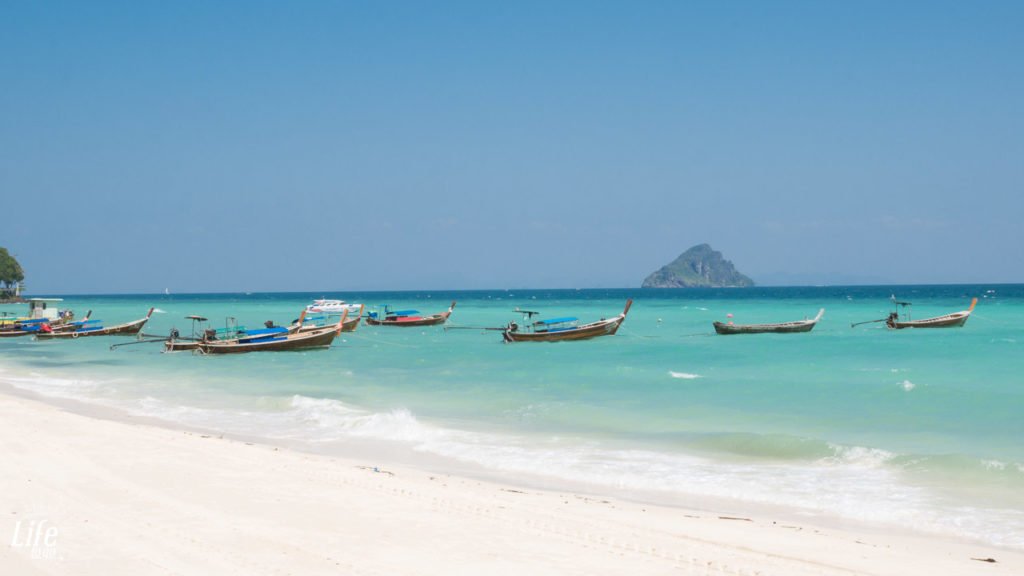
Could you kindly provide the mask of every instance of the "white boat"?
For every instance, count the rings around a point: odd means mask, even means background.
[[[347,311],[351,313],[358,313],[361,308],[361,304],[349,304],[342,300],[318,299],[306,307],[307,312],[314,313],[337,314],[341,314]]]

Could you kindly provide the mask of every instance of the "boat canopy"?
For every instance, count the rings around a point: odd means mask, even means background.
[[[544,325],[548,325],[559,324],[563,323],[574,322],[579,319],[575,317],[561,317],[557,318],[537,321],[535,324]]]
[[[288,329],[283,327],[276,327],[274,328],[270,328],[251,330],[239,330],[244,333],[246,337],[255,337],[273,335],[288,333]]]
[[[898,301],[895,296],[896,295],[892,295],[890,298],[892,302],[894,305],[903,306],[909,306],[913,304],[911,302],[903,301]]]
[[[184,318],[196,321],[203,322],[209,321],[205,318],[200,316],[191,315]]]
[[[31,298],[29,301],[30,318],[45,318],[51,320],[59,319],[60,313],[56,308],[48,307],[48,304],[62,302],[64,299],[56,298]]]

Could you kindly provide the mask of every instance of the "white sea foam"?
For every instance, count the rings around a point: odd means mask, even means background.
[[[4,380],[15,387],[28,390],[49,396],[86,400],[94,398],[102,386],[111,391],[115,390],[113,383],[109,381],[103,382],[85,378],[65,378],[46,375],[34,372],[21,375],[4,375]]]
[[[913,390],[916,386],[914,383],[907,379],[900,383],[903,390],[908,392]]]
[[[422,442],[437,438],[440,434],[440,430],[422,425],[408,409],[400,408],[385,412],[364,412],[350,408],[339,401],[330,399],[319,399],[296,395],[291,398],[291,413],[300,420],[316,428],[321,439],[336,439],[346,436],[380,439],[405,442]]]
[[[699,374],[689,373],[683,372],[669,371],[669,375],[673,378],[680,379],[695,379],[703,377]]]
[[[897,455],[886,450],[856,446],[842,446],[830,444],[830,448],[834,451],[834,456],[821,460],[825,463],[851,465],[863,468],[879,468],[892,460]]]

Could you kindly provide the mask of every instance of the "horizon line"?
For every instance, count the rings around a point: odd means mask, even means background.
[[[729,286],[713,287],[709,286],[661,288],[623,287],[559,287],[537,288],[520,287],[512,288],[477,288],[469,289],[447,288],[411,289],[373,289],[283,290],[273,291],[255,290],[241,291],[237,290],[217,291],[171,292],[42,292],[22,295],[22,299],[39,298],[51,296],[58,297],[91,296],[161,296],[230,295],[344,293],[431,293],[482,292],[539,291],[629,290],[681,292],[695,290],[748,290],[762,288],[838,288],[893,287],[919,287],[994,286],[1013,286],[1024,285],[1024,282],[959,282],[957,283],[905,283],[883,284],[802,284],[784,285],[766,284],[747,287]],[[19,302],[2,302],[9,305]]]

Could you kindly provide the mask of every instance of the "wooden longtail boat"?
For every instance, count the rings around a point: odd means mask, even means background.
[[[310,331],[297,331],[293,333],[275,334],[252,338],[245,337],[230,341],[203,341],[198,343],[197,351],[206,354],[219,354],[244,353],[258,351],[288,351],[315,348],[329,347],[335,338],[340,334],[347,315],[346,310],[340,321],[334,325]]]
[[[386,307],[383,315],[383,319],[379,317],[378,313],[372,312],[367,316],[365,321],[368,325],[381,326],[392,326],[411,327],[437,325],[445,323],[450,316],[456,304],[454,300],[447,311],[429,316],[424,317],[416,316],[419,311],[411,310],[393,311]]]
[[[622,313],[615,317],[601,320],[582,325],[577,325],[577,319],[572,317],[565,317],[531,322],[527,321],[525,329],[512,321],[503,332],[504,341],[509,343],[516,342],[544,342],[580,340],[609,335],[614,335],[624,321],[632,304],[632,299],[628,300]],[[530,319],[537,312],[523,311]]]
[[[327,325],[319,322],[331,316],[330,315],[313,318],[312,319],[307,316],[305,322],[301,323],[298,320],[291,326],[290,331],[294,332],[299,330],[304,331],[309,331],[325,327]],[[358,314],[353,317],[348,317],[344,322],[342,326],[342,332],[353,332],[357,329],[362,317],[365,305],[361,304],[358,307]]]
[[[192,334],[189,338],[180,336],[177,329],[172,329],[170,337],[164,340],[165,344],[165,352],[194,351],[199,350],[202,344],[215,342],[220,343],[241,342],[246,343],[271,338],[285,336],[296,331],[305,315],[305,310],[300,316],[296,326],[292,328],[274,326],[272,320],[266,323],[265,328],[255,329],[248,329],[243,326],[238,326],[235,318],[229,316],[225,322],[225,327],[221,329],[214,329],[207,326],[207,318],[196,316],[188,316],[185,318],[193,321]]]
[[[714,322],[713,325],[717,333],[722,335],[743,334],[774,333],[797,333],[810,332],[825,313],[823,307],[814,318],[797,321],[769,324],[761,324],[739,325],[730,323]]]
[[[18,337],[38,334],[43,325],[47,325],[51,331],[58,331],[75,330],[82,326],[90,318],[91,310],[82,321],[75,321],[73,310],[59,310],[47,305],[63,301],[63,299],[51,298],[30,298],[28,316],[16,317],[4,312],[4,318],[0,318],[0,337]]]
[[[99,321],[85,321],[77,330],[57,331],[46,332],[44,327],[36,335],[36,339],[76,339],[80,337],[121,335],[135,335],[139,333],[152,315],[154,308],[150,308],[146,316],[140,319],[119,325],[108,327],[104,327],[100,326],[90,327],[89,324]]]
[[[886,325],[892,329],[919,328],[939,328],[962,327],[966,322],[976,306],[978,299],[974,297],[971,302],[970,307],[966,310],[940,316],[919,320],[912,320],[908,318],[900,321],[898,312],[893,312],[886,320]],[[898,303],[908,307],[910,303]]]

